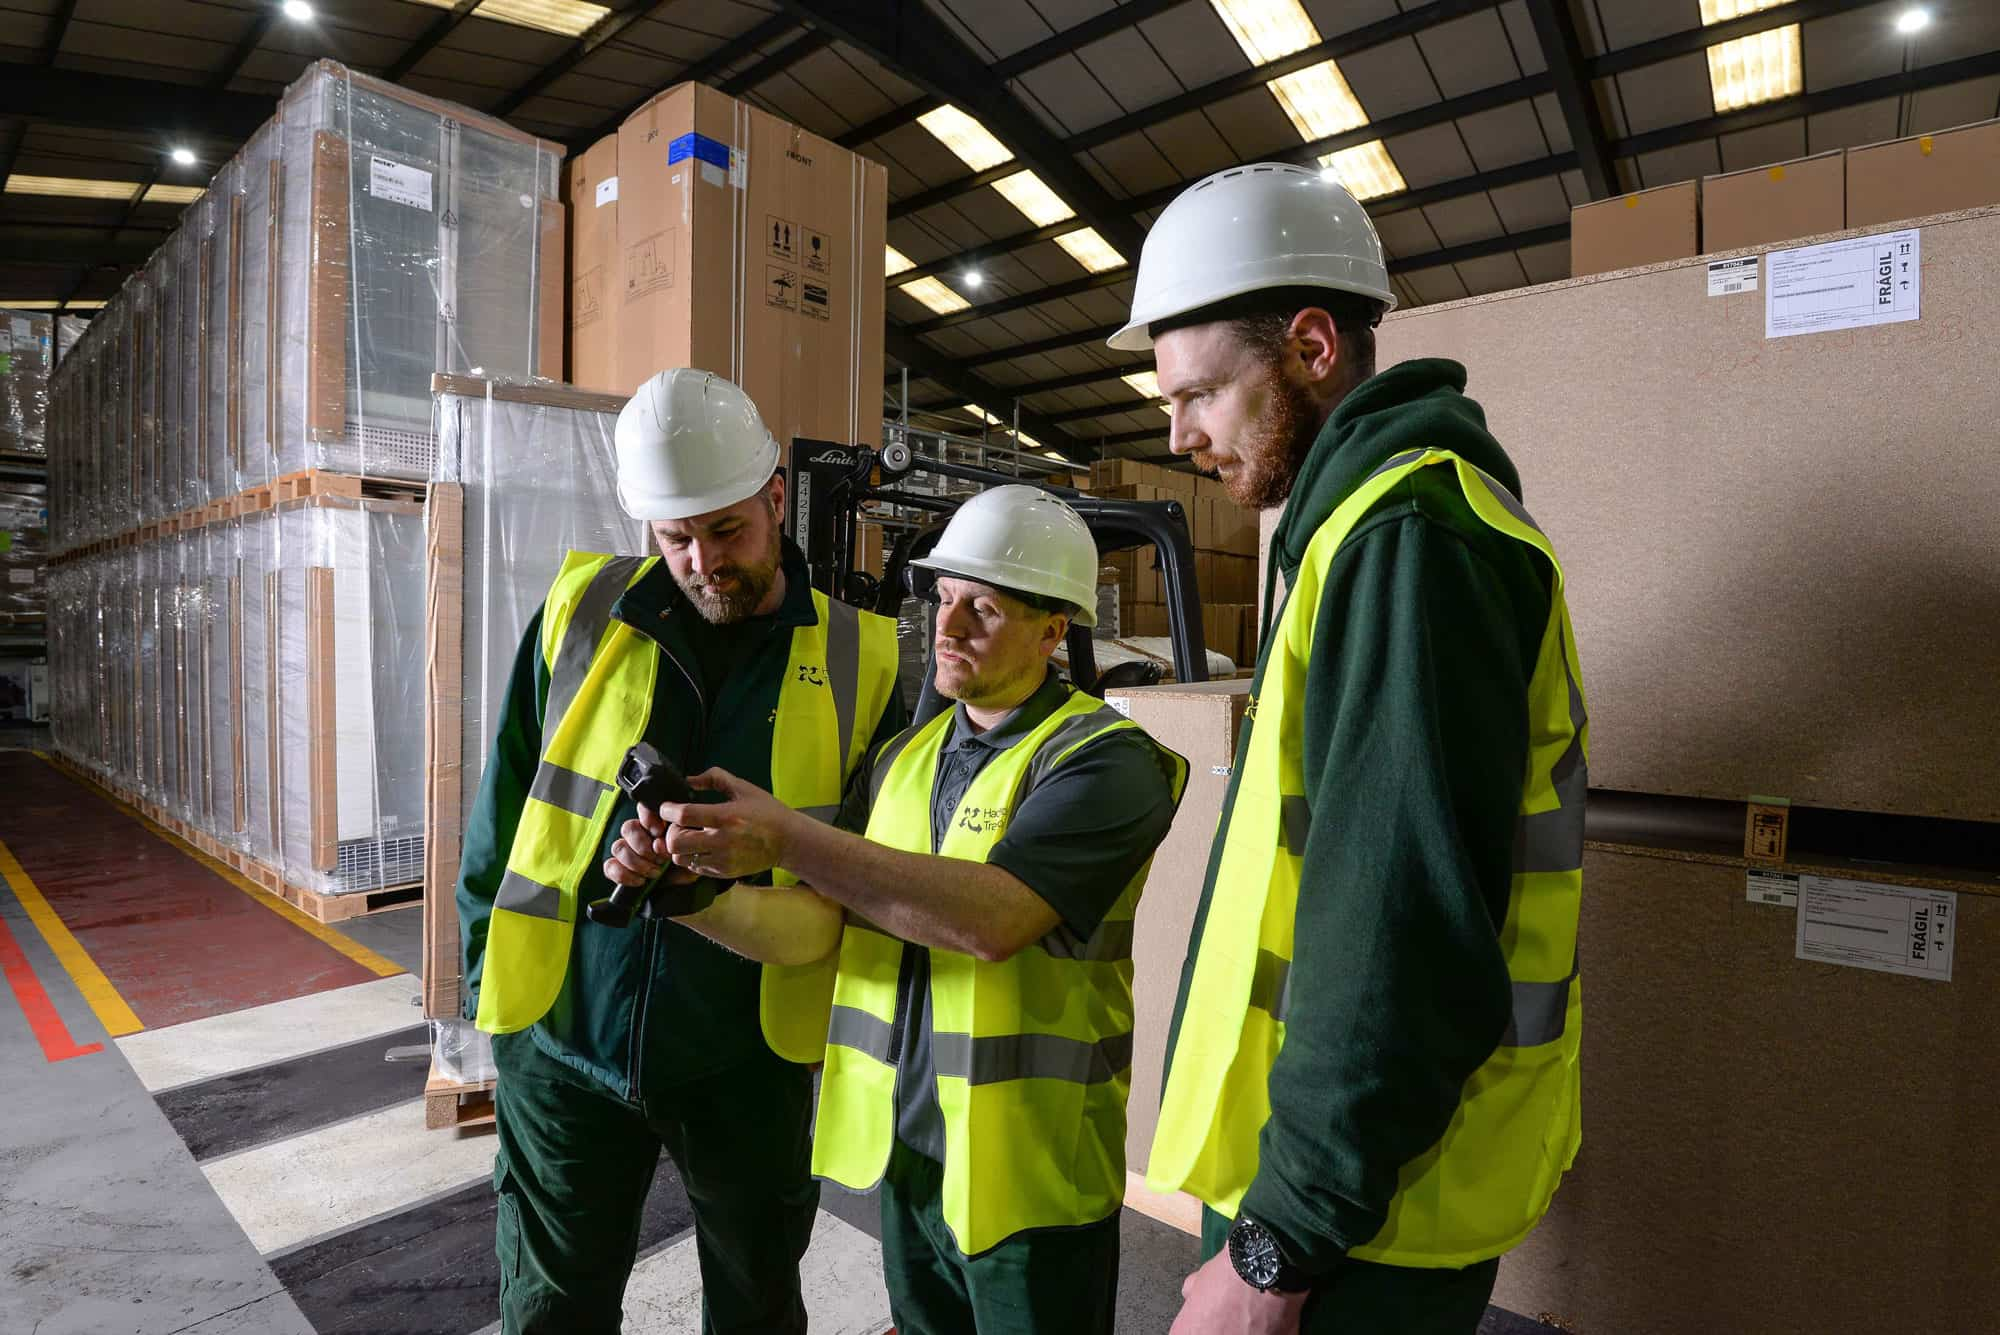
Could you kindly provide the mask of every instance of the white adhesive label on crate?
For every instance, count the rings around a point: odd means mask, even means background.
[[[595,207],[601,208],[617,201],[619,189],[619,177],[613,176],[599,182],[595,190]]]
[[[747,188],[747,153],[741,150],[731,148],[729,156],[729,184],[739,190]]]
[[[1106,703],[1112,708],[1126,718],[1130,719],[1130,703],[1128,698],[1121,696],[1106,697]]]
[[[1784,907],[1796,907],[1798,900],[1798,885],[1800,877],[1794,874],[1752,870],[1746,875],[1746,898],[1748,902]]]
[[[1918,320],[1921,291],[1920,234],[1916,228],[1768,253],[1765,258],[1766,338],[1776,338]]]
[[[728,178],[723,169],[711,163],[703,162],[699,164],[701,179],[708,185],[719,187],[724,186]]]
[[[1757,291],[1760,257],[1752,256],[1736,259],[1711,262],[1707,267],[1707,295],[1711,297]]]
[[[32,585],[35,581],[36,574],[34,570],[16,568],[8,570],[8,582],[13,585]]]
[[[387,159],[371,156],[369,192],[372,196],[427,211],[433,208],[432,173],[417,167],[403,165]]]
[[[1796,958],[1946,982],[1951,980],[1957,901],[1955,892],[1904,887],[1802,874],[1799,881]]]

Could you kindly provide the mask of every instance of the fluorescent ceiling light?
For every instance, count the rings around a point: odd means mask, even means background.
[[[1074,217],[1074,211],[1033,172],[1023,170],[993,183],[993,188],[1029,220],[1038,226],[1047,226]]]
[[[64,303],[53,300],[32,300],[0,299],[0,310],[54,311],[60,308],[69,311],[93,311],[103,309],[108,303],[104,300],[75,300]]]
[[[973,171],[982,171],[1010,160],[1014,155],[1003,145],[977,120],[953,105],[947,103],[919,117],[918,122]]]
[[[885,276],[893,276],[915,267],[914,262],[894,247],[885,245]]]
[[[1318,30],[1298,0],[1209,0],[1212,6],[1253,65],[1263,65],[1318,43],[1321,39]]]
[[[1089,272],[1098,273],[1121,267],[1127,263],[1125,257],[1099,235],[1093,228],[1085,227],[1056,237],[1056,243]]]
[[[1042,451],[1044,457],[1059,462],[1068,462],[1065,456],[1058,451],[1046,449]]]
[[[1802,89],[1801,26],[1795,24],[1712,46],[1707,49],[1713,105],[1717,115],[1801,93]]]
[[[1699,6],[1703,26],[1708,26],[1777,7],[1790,0],[1700,0]]]
[[[139,187],[136,182],[11,174],[7,179],[5,189],[6,193],[130,201]]]
[[[314,17],[314,11],[311,5],[304,0],[284,0],[282,11],[286,18],[297,23],[311,22]]]
[[[1122,381],[1146,398],[1157,400],[1162,398],[1156,372],[1152,371],[1144,371],[1121,376]]]
[[[1408,187],[1381,140],[1376,140],[1324,156],[1321,160],[1323,171],[1331,174],[1360,201],[1403,192]]]
[[[1368,123],[1368,117],[1333,61],[1329,60],[1268,82],[1267,86],[1302,137],[1309,142],[1329,137]]]
[[[144,203],[187,204],[196,201],[203,195],[205,188],[201,186],[189,185],[173,185],[155,184],[147,189],[143,201]]]
[[[899,290],[912,297],[936,314],[948,314],[968,308],[969,303],[936,277],[924,277],[905,284]]]
[[[1896,30],[1903,35],[1912,34],[1928,26],[1931,17],[1927,9],[1919,7],[1913,7],[1898,16],[1895,23]]]
[[[1041,442],[1028,434],[1011,431],[1010,424],[992,415],[977,405],[968,403],[962,406],[962,411],[989,425],[1007,432],[1013,436],[1019,444],[1036,449],[1043,448]]]
[[[473,15],[490,20],[576,38],[588,31],[610,12],[608,7],[579,0],[485,0],[472,10]],[[455,0],[417,0],[432,7],[450,9],[455,7]]]

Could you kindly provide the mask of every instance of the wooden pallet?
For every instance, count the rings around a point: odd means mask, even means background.
[[[427,485],[425,481],[338,473],[316,468],[285,474],[265,484],[247,489],[235,498],[235,514],[247,514],[314,497],[332,497],[347,500],[365,499],[423,501]]]
[[[425,1091],[425,1124],[427,1129],[483,1130],[495,1126],[494,1081],[456,1082],[448,1079],[441,1071],[434,1056]]]

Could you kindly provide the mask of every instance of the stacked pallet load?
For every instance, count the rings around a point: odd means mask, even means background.
[[[53,511],[50,637],[58,756],[219,861],[326,921],[410,901],[420,895],[425,849],[423,737],[425,490],[436,469],[429,379],[478,367],[509,376],[560,375],[563,211],[556,198],[562,150],[478,114],[320,62],[286,91],[278,112],[216,176],[165,246],[127,282],[54,373],[48,414]]]
[[[1240,671],[1254,667],[1258,648],[1257,596],[1259,582],[1257,516],[1232,502],[1220,480],[1134,460],[1106,460],[1092,465],[1089,492],[1104,498],[1180,503],[1196,554],[1196,577],[1203,614],[1204,644],[1211,654],[1225,655]],[[1120,634],[1124,637],[1162,637],[1169,634],[1165,580],[1150,550],[1112,553],[1104,562],[1107,570],[1116,572]]]

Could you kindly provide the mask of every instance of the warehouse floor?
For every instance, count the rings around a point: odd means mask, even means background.
[[[419,914],[404,908],[328,928],[308,921],[24,748],[0,752],[0,877],[0,968],[11,994],[0,1002],[0,1061],[6,1093],[0,1124],[0,1330],[50,1335],[248,1335],[267,1332],[467,1335],[495,1324],[491,1135],[424,1130],[425,1060],[385,1061],[385,1053],[426,1041],[418,1006]],[[871,1200],[829,1190],[804,1272],[815,1332],[876,1335],[888,1325]],[[699,1298],[687,1198],[664,1163],[646,1213],[642,1256],[626,1298],[628,1331],[697,1332]],[[1193,1239],[1127,1210],[1119,1329],[1164,1333],[1195,1255]],[[1547,1328],[1493,1310],[1485,1335],[1518,1335]],[[4,747],[40,746],[45,732],[0,733]]]

